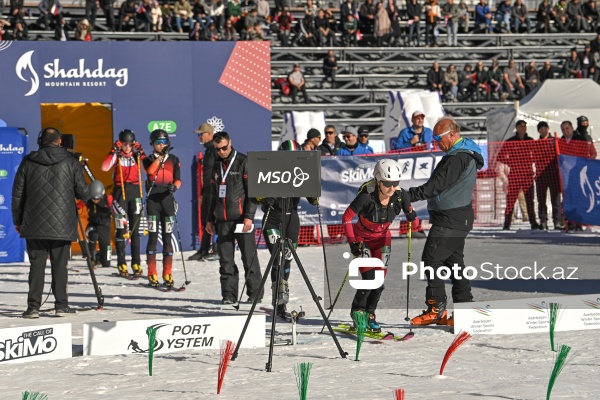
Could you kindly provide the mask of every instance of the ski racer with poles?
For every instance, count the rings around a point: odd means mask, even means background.
[[[106,172],[114,167],[113,177],[114,185],[113,196],[115,201],[126,213],[115,215],[117,263],[119,274],[124,277],[129,277],[125,256],[125,252],[128,236],[131,240],[131,266],[135,278],[141,276],[143,272],[141,265],[139,231],[129,231],[129,227],[137,226],[142,210],[142,188],[141,165],[146,156],[140,143],[136,141],[135,133],[129,129],[124,129],[119,134],[119,138],[101,165],[101,170]]]
[[[280,238],[282,229],[283,205],[283,199],[269,197],[262,200],[262,209],[264,213],[263,222],[263,235],[270,253],[272,253],[276,243]],[[275,298],[277,275],[280,264],[280,256],[276,256],[273,267],[271,271],[272,293],[272,304],[275,310],[275,315],[286,318],[286,305],[289,300],[289,289],[288,282],[290,274],[290,265],[293,258],[292,253],[286,248],[284,255],[283,267],[277,301]],[[297,248],[300,226],[298,211],[298,206],[300,198],[295,197],[287,199],[287,206],[285,212],[285,217],[286,221],[285,232],[286,238],[290,239],[293,245],[294,249]],[[279,145],[278,151],[301,151],[301,147],[296,141],[288,140]],[[317,198],[306,198],[313,205],[317,204]]]
[[[384,159],[377,162],[374,173],[374,179],[363,184],[357,196],[345,211],[342,220],[343,225],[352,254],[355,258],[362,257],[372,257],[379,258],[387,268],[391,252],[391,234],[389,230],[389,226],[400,212],[404,212],[408,221],[414,221],[417,215],[412,209],[410,199],[406,191],[400,187],[400,180],[402,175],[401,168],[395,160]],[[377,322],[375,312],[384,287],[383,283],[379,288],[370,290],[362,289],[357,290],[351,306],[351,316],[356,311],[363,311],[369,313],[369,318],[367,324],[367,330],[373,332],[380,332],[381,328]],[[360,272],[363,280],[374,280],[377,267],[361,267]],[[353,225],[352,220],[358,214],[358,222]]]
[[[155,287],[159,286],[157,270],[156,253],[158,238],[158,224],[161,224],[163,251],[163,284],[168,288],[173,287],[174,283],[172,276],[173,247],[171,238],[175,223],[175,215],[177,211],[177,205],[173,193],[181,187],[180,172],[180,162],[177,156],[169,152],[172,150],[168,134],[164,130],[158,129],[152,132],[150,136],[150,142],[154,150],[153,154],[144,159],[143,165],[147,175],[146,186],[147,192],[146,201],[149,237],[146,252],[148,268],[148,276],[149,286]]]

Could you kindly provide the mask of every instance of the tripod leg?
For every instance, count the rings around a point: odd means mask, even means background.
[[[98,305],[99,310],[103,309],[104,303],[104,298],[101,290],[98,285],[89,252],[88,243],[83,226],[81,219],[78,214],[78,222],[82,237],[79,241],[79,243],[83,253],[87,256],[87,264],[90,274],[94,288],[97,299]]]
[[[286,244],[284,238],[280,238],[277,242],[277,244],[273,252],[273,256],[274,254],[276,259],[279,255],[279,262],[277,267],[276,278],[276,285],[273,302],[273,308],[271,328],[271,332],[269,348],[269,353],[268,360],[266,366],[266,371],[271,373],[272,367],[272,362],[274,342],[277,316],[276,313],[279,300],[279,295],[281,276],[281,271],[283,267],[285,258],[285,248]]]
[[[234,361],[237,357],[239,349],[241,346],[244,336],[249,324],[251,318],[253,314],[259,298],[255,295],[254,301],[252,305],[245,323],[239,338],[234,352],[233,352],[231,360]],[[280,245],[278,241],[275,246],[274,250],[268,263],[261,282],[259,289],[259,293],[263,292],[266,281],[270,276],[270,272],[275,258],[279,249]],[[272,331],[271,335],[275,334]]]
[[[327,326],[330,333],[342,358],[346,358],[347,354],[348,353],[344,352],[338,340],[336,335],[331,326],[319,301],[319,298],[316,293],[303,267],[295,250],[294,250],[290,239],[285,239],[290,247],[290,250],[307,286],[316,305],[324,321]]]

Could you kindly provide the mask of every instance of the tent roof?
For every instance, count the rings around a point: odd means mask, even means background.
[[[521,100],[520,104],[519,111],[523,113],[539,113],[548,112],[559,109],[582,110],[598,110],[600,107],[600,85],[590,79],[548,79],[537,89]]]

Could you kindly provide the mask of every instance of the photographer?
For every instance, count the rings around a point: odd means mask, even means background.
[[[253,228],[252,223],[256,210],[256,201],[248,197],[248,179],[247,156],[236,151],[232,146],[232,140],[227,132],[218,132],[214,134],[213,140],[217,154],[217,162],[214,167],[214,177],[211,183],[212,192],[210,197],[209,216],[209,221],[206,226],[206,230],[210,235],[218,234],[217,242],[219,255],[222,304],[234,304],[238,298],[239,274],[234,258],[235,242],[238,243],[245,272],[248,302],[253,302],[256,295],[261,300],[264,293],[256,293],[259,289],[261,280],[259,263],[254,236],[250,234]],[[241,225],[241,232],[236,232],[236,225]]]
[[[114,187],[113,198],[126,213],[115,216],[116,235],[117,265],[120,276],[129,277],[125,256],[127,241],[124,234],[129,233],[131,240],[131,267],[135,277],[141,276],[143,272],[141,265],[140,249],[139,224],[138,220],[142,210],[141,162],[146,158],[145,154],[140,143],[136,141],[134,132],[128,129],[124,129],[119,134],[119,138],[101,165],[101,171],[108,171],[114,167],[113,175]],[[129,232],[129,227],[136,227],[135,231]]]
[[[43,295],[46,261],[50,255],[52,275],[52,289],[55,299],[55,316],[64,316],[74,312],[68,307],[67,282],[68,278],[67,267],[71,243],[79,238],[77,229],[78,217],[75,198],[86,201],[89,197],[88,188],[84,179],[82,165],[61,146],[61,135],[57,129],[48,127],[43,130],[38,138],[39,150],[31,152],[21,163],[15,177],[12,194],[12,215],[15,228],[22,238],[26,239],[27,250],[30,261],[28,307],[22,317],[28,319],[38,318]]]
[[[174,283],[172,273],[173,248],[171,238],[175,222],[175,217],[177,206],[173,193],[181,187],[180,172],[180,161],[176,155],[169,153],[172,149],[168,134],[163,130],[159,129],[153,131],[150,136],[150,141],[154,149],[154,153],[144,159],[143,164],[148,177],[146,183],[147,193],[147,208],[149,237],[146,252],[147,257],[149,286],[159,287],[156,262],[156,251],[158,239],[158,223],[161,223],[163,250],[163,279],[165,287],[173,287]]]

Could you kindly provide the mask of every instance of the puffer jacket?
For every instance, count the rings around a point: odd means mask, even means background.
[[[215,163],[213,173],[214,177],[211,182],[211,195],[209,211],[209,217],[213,223],[217,221],[235,221],[241,218],[253,219],[256,212],[257,206],[256,200],[247,196],[248,192],[248,181],[247,156],[241,153],[237,152],[232,148],[230,155],[224,160],[220,159]],[[226,172],[230,163],[232,163],[230,171],[225,180],[226,190],[226,197],[222,198],[219,197],[219,192],[222,181],[222,176],[221,165],[223,172]]]
[[[12,208],[13,222],[15,226],[21,226],[21,237],[28,239],[40,239],[78,241],[78,233],[77,229],[78,217],[75,198],[81,199],[85,201],[89,200],[88,186],[86,185],[81,164],[67,152],[65,148],[51,145],[32,152],[21,162],[14,181],[12,196]]]

